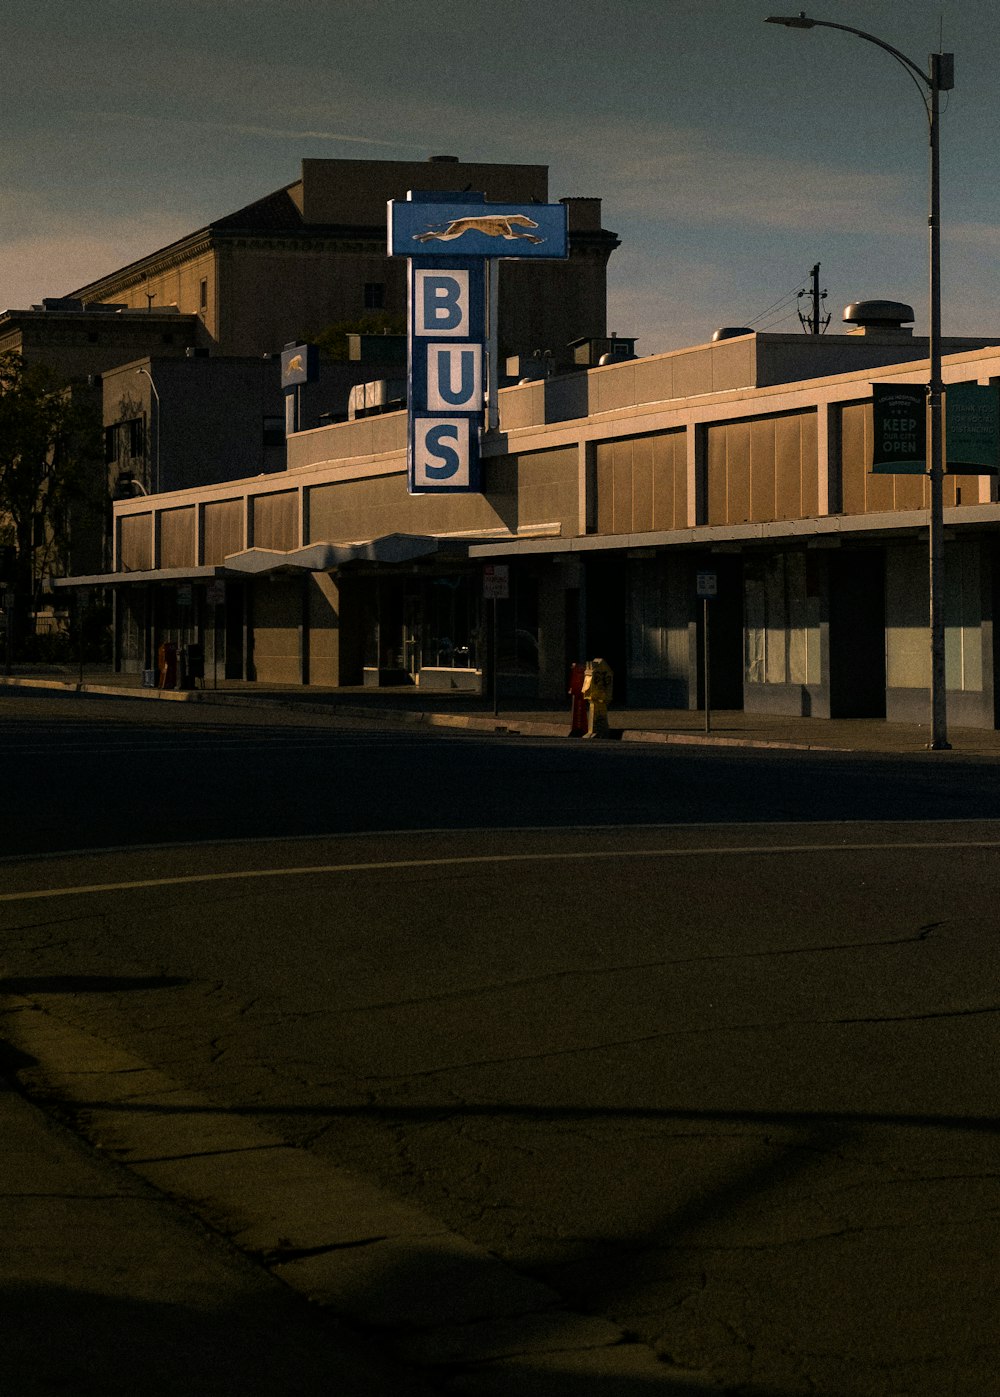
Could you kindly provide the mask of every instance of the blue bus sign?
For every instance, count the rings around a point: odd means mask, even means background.
[[[479,487],[479,433],[483,409],[484,349],[484,269],[482,259],[465,261],[453,256],[449,264],[411,257],[409,267],[410,334],[409,339],[408,475],[410,493],[478,491]]]
[[[566,205],[508,205],[487,203],[483,194],[411,192],[408,200],[388,203],[388,253],[408,258],[408,488],[411,493],[478,492],[480,441],[488,367],[486,344],[486,265],[500,259],[529,257],[564,258],[568,255]]]
[[[399,256],[420,256],[448,259],[457,254],[462,257],[565,259],[568,255],[567,212],[565,205],[487,203],[483,195],[463,195],[429,196],[417,192],[407,201],[391,201],[389,205],[389,254]]]

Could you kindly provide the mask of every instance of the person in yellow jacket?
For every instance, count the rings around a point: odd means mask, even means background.
[[[588,724],[587,737],[596,738],[609,736],[607,709],[613,693],[613,670],[601,657],[587,663],[583,686],[583,696],[588,705]]]

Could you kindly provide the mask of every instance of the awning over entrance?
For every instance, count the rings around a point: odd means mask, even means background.
[[[279,572],[291,573],[324,572],[357,561],[388,563],[401,563],[440,552],[445,541],[435,537],[395,533],[374,540],[345,544],[317,543],[286,552],[254,548],[226,557],[225,569],[232,574],[255,576]],[[449,552],[453,554],[457,551],[448,540]],[[461,551],[464,557],[468,545],[461,545]]]
[[[252,548],[226,557],[223,564],[194,566],[183,568],[161,568],[51,579],[53,588],[103,587],[150,583],[210,582],[216,580],[244,581],[250,578],[278,574],[302,574],[328,571],[355,562],[398,564],[442,554],[450,559],[467,558],[471,544],[484,542],[480,537],[459,539],[399,533],[393,533],[371,540],[343,544],[317,543],[286,551]]]

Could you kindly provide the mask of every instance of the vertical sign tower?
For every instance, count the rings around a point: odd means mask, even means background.
[[[389,254],[408,257],[408,486],[410,493],[474,493],[479,491],[479,450],[487,382],[495,387],[498,365],[486,353],[486,267],[489,262],[495,283],[498,259],[523,256],[564,259],[568,254],[567,218],[565,205],[504,205],[487,203],[483,194],[410,192],[407,200],[388,204]]]

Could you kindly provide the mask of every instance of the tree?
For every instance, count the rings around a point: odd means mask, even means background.
[[[39,602],[42,577],[66,559],[74,517],[100,509],[99,501],[107,486],[93,466],[101,459],[99,424],[91,407],[82,403],[42,365],[29,364],[17,352],[0,353],[0,544],[14,547],[13,575],[14,650],[20,650]]]
[[[333,323],[312,337],[312,342],[318,345],[324,358],[342,362],[347,361],[349,356],[348,334],[380,335],[385,334],[403,334],[406,326],[405,317],[382,311],[372,311],[352,319]]]

